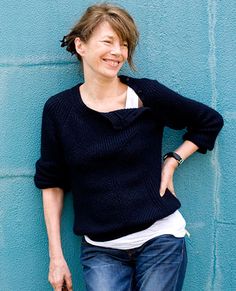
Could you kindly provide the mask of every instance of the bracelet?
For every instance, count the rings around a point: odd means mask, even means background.
[[[168,153],[164,155],[163,160],[165,161],[168,157],[172,157],[178,162],[178,166],[182,164],[184,161],[180,156],[181,155],[176,154],[178,153],[172,152],[168,152]]]

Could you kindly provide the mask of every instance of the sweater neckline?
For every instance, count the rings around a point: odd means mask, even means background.
[[[78,101],[80,106],[79,107],[83,112],[87,112],[104,115],[119,114],[128,113],[128,114],[132,111],[138,111],[143,110],[145,106],[134,108],[125,108],[117,109],[109,111],[103,111],[105,112],[98,111],[87,106],[82,99],[79,87],[83,84],[82,82],[78,84],[75,86],[76,92],[77,93],[72,95],[74,95],[75,103],[76,104],[78,105]],[[124,83],[129,87],[128,81],[129,83],[129,77],[128,77],[121,75],[119,77],[122,83]],[[135,88],[130,87],[133,89]]]

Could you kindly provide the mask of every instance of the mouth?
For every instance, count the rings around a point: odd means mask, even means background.
[[[103,59],[104,63],[105,62],[110,66],[115,68],[119,66],[120,62],[121,61],[110,59]]]

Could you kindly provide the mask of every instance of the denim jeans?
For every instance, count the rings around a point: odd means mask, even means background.
[[[176,291],[181,291],[186,270],[187,256],[185,242],[185,238],[177,238],[171,235],[162,235],[150,240],[140,247],[128,250],[121,250],[94,246],[88,243],[83,238],[81,246],[81,261],[83,268],[85,282],[88,291]]]

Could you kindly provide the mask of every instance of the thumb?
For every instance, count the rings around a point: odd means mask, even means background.
[[[166,190],[166,189],[168,186],[168,185],[170,178],[170,174],[168,170],[167,172],[164,168],[162,169],[161,180],[160,188],[159,190],[161,197],[165,194]]]
[[[165,194],[167,186],[167,181],[164,180],[166,179],[162,179],[159,191],[161,197]]]

